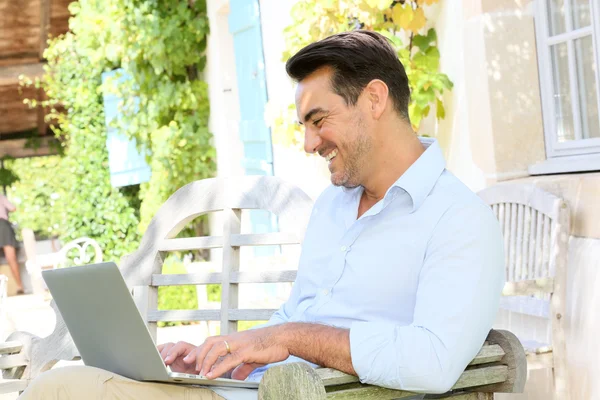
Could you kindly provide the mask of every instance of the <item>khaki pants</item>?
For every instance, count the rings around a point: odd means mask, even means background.
[[[19,400],[36,400],[40,399],[49,400],[94,400],[98,399],[107,400],[138,399],[161,400],[166,399],[193,400],[224,400],[221,396],[208,389],[158,383],[151,383],[135,381],[101,369],[83,366],[69,366],[48,371],[42,374],[30,384],[19,398]]]

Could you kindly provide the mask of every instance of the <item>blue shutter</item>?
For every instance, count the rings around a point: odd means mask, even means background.
[[[119,133],[117,129],[111,126],[111,122],[116,119],[120,118],[120,114],[118,106],[121,99],[110,93],[105,93],[103,97],[105,118],[107,129],[107,146],[109,158],[109,164],[111,184],[114,187],[120,187],[142,183],[150,180],[151,172],[150,168],[146,162],[145,155],[138,151],[135,140],[130,140],[123,134]],[[101,74],[103,82],[108,78],[114,76],[118,73],[123,74],[123,70],[115,70]],[[118,79],[127,79],[124,75]]]
[[[234,41],[236,74],[239,93],[240,113],[241,117],[239,131],[244,150],[243,166],[247,175],[273,175],[273,159],[271,137],[271,133],[264,120],[264,114],[267,101],[267,92],[260,20],[260,13],[258,0],[230,0],[229,29],[233,36]],[[253,233],[265,233],[277,231],[277,219],[267,211],[250,211],[250,217]],[[271,255],[278,252],[278,247],[258,247],[254,249],[256,255]]]

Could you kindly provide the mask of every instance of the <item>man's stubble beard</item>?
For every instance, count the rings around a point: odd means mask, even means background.
[[[348,188],[355,188],[362,184],[360,176],[366,165],[372,146],[372,139],[366,133],[366,128],[361,118],[358,118],[354,133],[355,138],[353,142],[344,142],[341,147],[344,151],[345,156],[342,173],[343,174],[338,180],[332,173],[331,178],[332,185],[341,186]]]

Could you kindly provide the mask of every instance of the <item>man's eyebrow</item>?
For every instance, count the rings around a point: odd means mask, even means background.
[[[318,113],[322,113],[327,111],[320,107],[316,107],[307,112],[304,118],[304,122],[308,121],[311,117]],[[304,123],[301,121],[298,122],[302,125]]]

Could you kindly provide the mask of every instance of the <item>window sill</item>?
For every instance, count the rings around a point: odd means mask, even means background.
[[[528,169],[529,175],[537,175],[556,174],[576,172],[600,171],[600,154],[587,154],[589,155],[567,156],[550,158],[542,162],[530,166]]]

